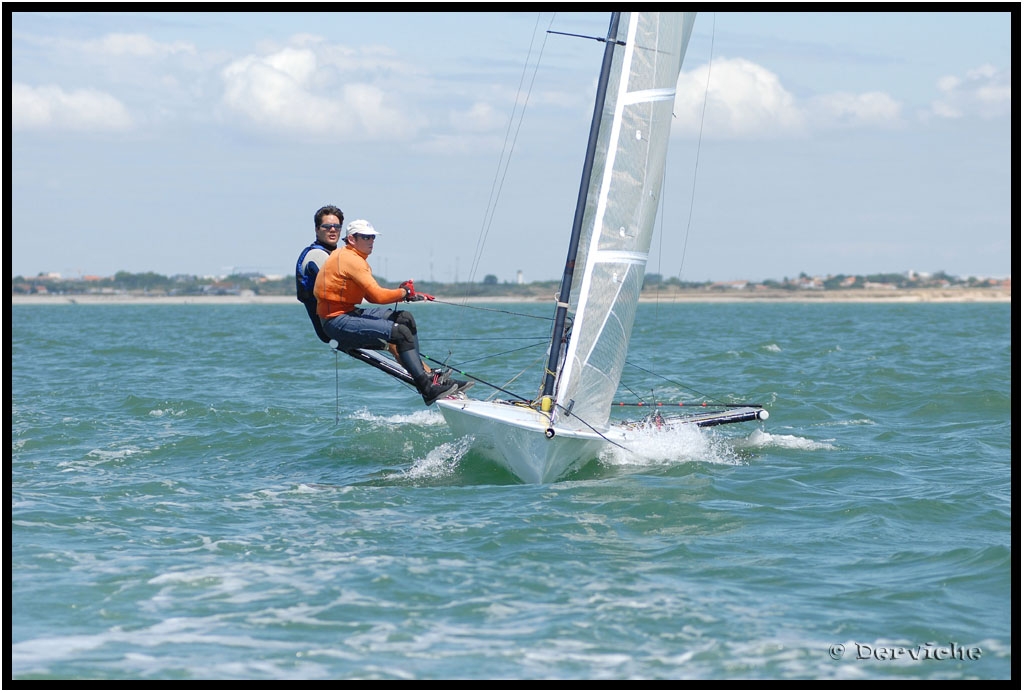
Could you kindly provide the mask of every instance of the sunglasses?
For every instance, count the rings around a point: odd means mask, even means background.
[[[358,233],[352,234],[355,239],[360,240],[374,239],[376,235],[370,235]]]
[[[344,226],[341,224],[321,224],[320,229],[327,231],[331,230],[335,230],[340,232]]]

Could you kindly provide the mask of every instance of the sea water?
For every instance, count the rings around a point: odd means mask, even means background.
[[[694,403],[709,398],[765,404],[768,421],[639,435],[555,484],[524,484],[470,450],[410,388],[317,342],[301,305],[183,305],[12,305],[11,310],[8,580],[9,669],[15,679],[879,679],[1006,679],[1016,674],[1013,583],[1011,365],[1017,363],[1009,304],[742,303],[641,305],[619,399]],[[517,395],[535,396],[551,322],[548,304],[475,306],[416,304],[423,352]],[[486,398],[496,392],[480,382],[469,393]]]

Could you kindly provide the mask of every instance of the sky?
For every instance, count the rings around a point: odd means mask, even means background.
[[[314,240],[313,213],[325,203],[340,206],[347,220],[368,219],[381,233],[370,261],[378,278],[441,281],[543,281],[561,278],[576,201],[603,44],[550,31],[594,37],[607,33],[608,13],[206,13],[7,13],[12,21],[9,42],[7,221],[10,276],[110,276],[119,271],[222,276],[240,271],[289,276],[301,249]],[[679,77],[665,191],[647,271],[688,281],[780,280],[800,275],[942,272],[961,277],[1008,277],[1017,252],[1019,168],[1010,164],[1020,125],[1013,33],[1019,41],[1019,3],[1002,12],[834,13],[699,13]]]

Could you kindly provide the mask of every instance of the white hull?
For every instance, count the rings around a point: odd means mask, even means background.
[[[610,439],[617,442],[623,435],[615,431],[603,431],[599,434],[587,428],[575,429],[567,428],[559,424],[552,427],[546,415],[527,407],[501,402],[490,402],[462,399],[444,399],[436,402],[450,428],[458,436],[474,436],[473,449],[503,466],[526,483],[550,483],[595,457]],[[555,433],[549,437],[549,428]]]

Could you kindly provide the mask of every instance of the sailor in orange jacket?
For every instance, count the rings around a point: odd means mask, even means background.
[[[314,287],[318,314],[325,333],[339,344],[336,348],[343,351],[356,348],[382,349],[394,345],[399,361],[413,378],[424,401],[428,406],[441,397],[452,395],[467,383],[425,371],[419,352],[416,323],[411,313],[384,308],[362,308],[358,305],[365,300],[376,305],[402,301],[434,300],[430,295],[416,292],[412,280],[405,281],[396,289],[380,288],[366,259],[373,251],[375,238],[379,233],[367,220],[357,219],[347,225],[345,243],[332,252],[317,275]]]

